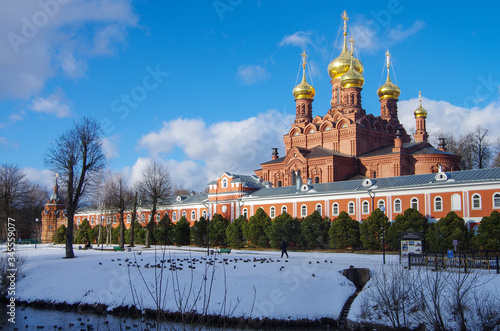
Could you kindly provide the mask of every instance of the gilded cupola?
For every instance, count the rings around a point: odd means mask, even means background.
[[[422,107],[422,100],[421,93],[419,90],[419,108],[414,111],[414,114],[415,118],[422,117],[427,117],[427,110]]]
[[[350,40],[351,44],[351,59],[349,68],[347,72],[340,77],[340,83],[342,87],[342,88],[346,88],[355,87],[360,88],[363,86],[364,82],[364,78],[362,74],[356,70],[355,66],[354,65],[354,55],[353,57],[354,49],[354,41],[352,36]]]
[[[347,38],[347,20],[349,19],[345,11],[344,11],[341,17],[344,21],[343,34],[344,37],[343,48],[340,55],[331,62],[328,66],[328,73],[332,79],[338,79],[348,71],[351,64],[351,55],[348,49]],[[352,60],[354,67],[359,73],[363,73],[364,68],[361,62],[357,58],[353,58]]]
[[[381,85],[377,91],[377,93],[380,99],[396,99],[396,101],[399,97],[401,92],[398,86],[393,83],[392,82],[390,78],[390,56],[391,56],[388,50],[387,49],[386,56],[387,76],[387,80],[382,86]]]
[[[293,90],[293,96],[294,94],[295,99],[313,99],[315,95],[315,90],[306,80],[306,72],[305,68],[307,63],[306,60],[307,56],[304,50],[301,56],[303,57],[303,61],[302,65],[303,69],[303,75],[301,83],[298,84]]]

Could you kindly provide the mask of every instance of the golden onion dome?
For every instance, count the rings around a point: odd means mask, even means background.
[[[307,83],[307,82],[304,75],[302,81],[302,82],[296,86],[293,90],[293,94],[296,100],[297,99],[313,99],[315,95],[315,90],[311,85]]]
[[[342,88],[346,88],[355,87],[361,88],[362,87],[364,83],[364,79],[363,75],[356,70],[354,66],[354,61],[352,55],[351,57],[351,61],[349,69],[345,74],[340,77],[340,81]]]
[[[420,117],[427,117],[427,110],[422,107],[422,102],[421,93],[419,90],[419,108],[414,111],[414,114],[415,118]]]
[[[400,92],[401,92],[398,86],[393,83],[392,82],[390,78],[390,54],[388,50],[387,49],[386,55],[387,75],[387,79],[385,83],[381,86],[378,88],[377,93],[380,99],[396,99],[400,96]]]
[[[344,21],[343,34],[344,37],[343,48],[339,56],[329,63],[327,71],[332,79],[338,79],[348,71],[351,63],[351,55],[348,49],[347,42],[347,21],[349,19],[345,10],[341,16]],[[360,60],[354,57],[353,61],[354,67],[358,72],[362,74],[364,72],[364,68]]]
[[[337,79],[346,73],[349,69],[351,60],[351,56],[345,45],[344,48],[339,56],[331,62],[328,66],[328,73],[332,79]],[[353,58],[353,64],[355,69],[360,73],[364,73],[364,68],[360,60]]]
[[[300,83],[294,88],[292,92],[296,100],[297,99],[313,99],[315,95],[315,90],[306,80],[305,65],[306,67],[306,60],[305,60],[307,56],[304,51],[301,55],[303,58],[303,64],[302,62],[303,70],[303,75],[301,83]]]

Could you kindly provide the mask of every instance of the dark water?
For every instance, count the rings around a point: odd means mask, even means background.
[[[157,325],[154,321],[142,319],[127,318],[114,316],[110,314],[100,315],[71,312],[64,312],[48,309],[36,309],[28,307],[16,307],[15,324],[8,321],[10,317],[5,303],[0,303],[0,330],[39,330],[61,330],[78,331],[83,330],[88,331],[93,330],[97,331],[138,330],[187,330],[210,331],[226,330],[230,331],[251,330],[261,330],[259,329],[251,329],[217,328],[204,326],[190,325],[186,325],[178,323],[166,322]],[[334,327],[330,328],[308,328],[274,328],[281,330],[338,330]],[[267,328],[264,330],[270,330],[273,328]]]

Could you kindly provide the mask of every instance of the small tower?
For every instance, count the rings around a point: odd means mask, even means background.
[[[58,189],[59,189],[57,180],[58,176],[56,173],[55,184],[53,188],[53,193],[46,203],[42,212],[42,232],[41,237],[42,243],[48,243],[52,242],[52,237],[55,233],[58,227],[63,224],[66,225],[66,219],[64,213],[65,205],[63,199],[59,195]]]
[[[390,54],[388,49],[386,53],[387,78],[385,83],[378,88],[377,92],[381,106],[381,116],[383,120],[386,120],[394,123],[399,124],[397,106],[397,102],[400,94],[400,90],[398,86],[393,83],[390,78]]]
[[[315,95],[315,89],[311,85],[307,83],[306,78],[306,70],[305,70],[307,62],[306,61],[307,56],[304,50],[301,56],[303,57],[303,61],[302,65],[303,69],[303,75],[302,80],[293,90],[293,94],[295,98],[296,104],[296,115],[295,124],[299,124],[301,126],[305,126],[312,121],[312,105],[313,99]]]
[[[351,62],[351,55],[348,49],[347,26],[348,17],[345,10],[341,16],[343,20],[343,47],[340,55],[331,62],[328,66],[328,72],[331,78],[332,90],[331,109],[330,114],[342,109],[343,105],[342,88],[340,81],[341,76],[345,74],[349,69]],[[355,70],[362,74],[364,70],[362,63],[357,58],[353,58],[352,60]]]
[[[364,111],[361,107],[361,93],[362,87],[364,83],[364,78],[362,74],[355,69],[354,62],[354,41],[352,37],[349,40],[351,44],[351,60],[350,64],[349,69],[345,74],[341,76],[340,81],[342,89],[343,104],[344,108],[343,108],[342,112],[349,117],[354,121],[361,117],[365,115]]]
[[[416,122],[416,129],[414,137],[416,142],[427,142],[428,135],[426,131],[426,124],[427,110],[425,110],[422,106],[422,100],[421,93],[419,90],[419,108],[414,111],[414,114]]]

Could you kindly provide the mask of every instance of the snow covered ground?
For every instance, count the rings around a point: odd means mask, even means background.
[[[193,311],[241,317],[259,318],[264,317],[287,320],[328,318],[337,319],[345,302],[355,291],[355,286],[340,273],[351,266],[376,270],[382,266],[382,255],[289,252],[290,258],[280,258],[280,251],[262,251],[232,250],[231,253],[208,257],[203,249],[169,247],[164,251],[139,247],[130,252],[121,252],[75,249],[76,259],[64,259],[64,246],[38,245],[37,250],[32,246],[16,246],[17,254],[25,260],[23,271],[24,277],[16,281],[16,299],[24,301],[40,300],[73,303],[101,303],[111,307],[134,305],[140,308],[160,308],[171,311]],[[500,276],[496,276],[486,286],[500,298]],[[356,299],[349,314],[349,319],[357,320],[363,307]],[[387,264],[398,263],[398,256],[386,255]],[[160,276],[163,290],[158,292],[154,289],[160,286]],[[5,251],[5,245],[0,250]]]

